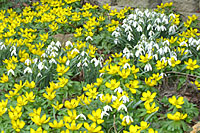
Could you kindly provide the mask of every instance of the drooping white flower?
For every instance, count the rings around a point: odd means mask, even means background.
[[[152,71],[152,67],[149,63],[145,65],[144,70],[144,71],[148,71],[146,72],[151,71]]]
[[[29,67],[28,67],[24,70],[24,74],[28,73],[32,73],[32,69]]]
[[[108,105],[107,105],[103,107],[104,111],[108,112],[106,111],[112,111],[112,107]]]
[[[106,111],[102,111],[101,114],[101,118],[102,120],[105,115],[109,116],[109,115]]]
[[[86,41],[90,40],[93,41],[93,38],[90,36],[89,35],[86,39]]]
[[[133,118],[132,117],[127,115],[128,116],[124,116],[122,120],[122,121],[126,120],[126,123],[133,122]]]
[[[86,119],[85,115],[81,114],[80,114],[75,118],[76,120],[80,118],[79,117],[84,119],[85,121]]]
[[[14,77],[14,71],[11,69],[10,69],[7,74],[8,75],[11,73]]]
[[[66,47],[70,46],[73,47],[72,43],[69,41],[68,40],[65,44]]]
[[[125,110],[127,113],[127,107],[123,104],[122,104],[118,107],[117,111],[119,112],[121,110]]]
[[[124,104],[125,103],[129,102],[129,98],[125,95],[123,95],[119,100],[121,101],[122,99]]]

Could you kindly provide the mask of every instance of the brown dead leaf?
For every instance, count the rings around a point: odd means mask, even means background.
[[[199,122],[192,127],[194,129],[189,133],[198,133],[196,132],[200,131],[200,122]]]

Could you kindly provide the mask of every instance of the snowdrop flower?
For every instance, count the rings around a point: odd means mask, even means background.
[[[69,41],[68,40],[65,44],[66,47],[70,46],[73,47],[72,43]]]
[[[118,107],[117,111],[119,112],[121,109],[126,111],[127,113],[127,107],[123,104],[122,104]]]
[[[164,51],[166,54],[168,50],[170,53],[170,48],[166,46],[164,47]]]
[[[135,29],[139,32],[142,32],[142,28],[139,24],[138,27]]]
[[[45,58],[48,57],[44,52],[41,56],[41,57]]]
[[[177,26],[176,25],[172,25],[171,27],[170,25],[169,32],[170,33],[175,33],[177,28]]]
[[[78,119],[79,117],[84,119],[85,121],[86,119],[85,115],[81,114],[80,114],[74,119]]]
[[[123,96],[119,99],[120,101],[123,100],[123,103],[129,102],[129,98],[128,97],[124,95],[125,96]]]
[[[132,32],[132,30],[131,26],[127,25],[126,24],[125,31],[125,32],[130,31],[128,32]]]
[[[129,63],[125,63],[123,67],[124,69],[129,68],[130,70],[130,64]]]
[[[26,74],[28,71],[28,73],[32,73],[32,69],[29,67],[28,67],[24,70],[24,74]]]
[[[131,122],[129,121],[133,122],[133,118],[132,117],[127,115],[128,116],[124,116],[124,119],[123,117],[122,121],[126,120],[126,124],[127,123]]]
[[[98,66],[99,62],[100,61],[95,58],[94,57],[91,61],[92,64],[94,62],[96,68]]]
[[[67,60],[66,65],[68,66],[70,62],[70,60]]]
[[[112,95],[112,102],[116,100],[118,98],[116,96]]]
[[[166,31],[166,27],[162,25],[161,25],[160,29],[161,27],[161,31]]]
[[[61,44],[58,40],[55,45],[59,48],[61,47]]]
[[[129,31],[129,33],[127,37],[128,42],[129,41],[134,40],[133,36]]]
[[[26,59],[25,62],[25,64],[29,66],[31,64],[31,60],[30,59]]]
[[[37,77],[42,77],[42,74],[40,73],[38,73]]]
[[[108,112],[106,111],[112,111],[112,107],[108,105],[107,105],[103,107],[104,111]]]
[[[152,25],[150,23],[147,27],[147,31],[148,30],[152,29]]]
[[[87,66],[86,67],[89,65],[85,62],[84,61],[83,66]]]
[[[144,70],[145,71],[152,71],[152,68],[150,64],[149,63],[145,65]]]
[[[53,64],[57,64],[56,60],[52,58],[49,62],[50,64],[55,63]]]
[[[38,65],[38,69],[41,71],[44,67],[43,62],[40,62]]]
[[[102,120],[104,115],[110,116],[109,115],[106,111],[102,111],[101,114],[101,118]]]
[[[114,92],[118,92],[117,91],[120,93],[124,92],[123,91],[121,87],[119,87],[115,89]]]
[[[114,42],[116,44],[118,44],[119,40],[120,39],[115,39]]]
[[[34,58],[36,59],[33,59],[34,64],[36,64],[37,63],[39,59],[38,58]]]
[[[78,49],[74,48],[72,52],[72,54],[75,52],[80,53]]]
[[[187,47],[188,47],[188,44],[184,41],[182,42],[181,42],[179,46],[183,46],[183,45]]]
[[[86,39],[86,41],[90,40],[93,41],[92,37],[88,36]]]
[[[120,32],[114,31],[112,34],[112,36],[116,37],[120,36]]]
[[[81,60],[77,65],[77,67],[80,67],[81,65]]]
[[[14,47],[13,45],[10,49],[11,52],[12,50],[11,55],[12,56],[14,56],[12,55],[17,56],[16,49],[15,45]]]
[[[11,73],[14,77],[14,71],[11,69],[10,69],[7,74],[8,75]]]
[[[6,49],[6,46],[2,43],[4,42],[0,42],[0,50]]]

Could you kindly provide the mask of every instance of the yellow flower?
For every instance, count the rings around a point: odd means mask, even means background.
[[[94,83],[94,85],[99,86],[102,84],[103,80],[103,78],[98,78],[96,79],[96,83]]]
[[[129,132],[125,131],[122,132],[125,133],[140,133],[140,129],[139,131],[140,127],[137,125],[133,126],[135,125],[130,125],[129,130]]]
[[[116,99],[112,104],[111,106],[116,109],[118,109],[120,105],[124,104],[123,103],[122,99],[120,102],[119,99]]]
[[[67,57],[65,56],[61,57],[60,55],[58,60],[57,58],[57,60],[58,62],[63,64],[66,63],[67,59]]]
[[[88,113],[88,118],[94,122],[98,122],[96,123],[101,124],[105,121],[101,119],[101,112],[102,112],[100,108],[96,110],[96,113],[93,109],[92,114],[93,115],[89,114]]]
[[[40,116],[41,111],[41,107],[40,107],[36,110],[37,109],[33,109],[33,113],[29,113],[29,116],[32,117],[36,116]]]
[[[91,126],[87,123],[85,121],[84,126],[88,131],[90,133],[102,133],[101,128],[103,127],[100,126],[96,127],[96,123],[92,123]]]
[[[0,107],[0,118],[7,110],[8,109],[1,106]]]
[[[155,91],[152,95],[151,92],[148,90],[147,92],[143,92],[142,95],[144,97],[141,97],[142,102],[143,101],[145,101],[145,103],[149,103],[153,101],[156,95],[156,93]]]
[[[16,120],[21,117],[22,113],[22,111],[21,113],[22,107],[16,106],[15,109],[11,106],[10,107],[10,111],[8,111],[9,117],[11,120]]]
[[[130,69],[125,70],[124,68],[123,70],[118,72],[119,75],[124,79],[126,79],[130,74]]]
[[[0,83],[5,83],[9,81],[8,75],[5,75],[3,72],[3,76],[1,78]]]
[[[48,38],[48,32],[45,34],[40,34],[40,37],[43,42],[46,42]]]
[[[14,121],[11,121],[13,129],[15,129],[16,132],[20,132],[21,129],[25,126],[25,122],[24,121],[20,121],[19,118],[17,121],[13,120]]]
[[[140,60],[139,61],[143,63],[145,63],[152,59],[152,56],[148,57],[150,56],[147,54],[144,55],[146,56],[141,55],[140,58]]]
[[[167,66],[167,61],[166,64],[164,60],[161,60],[163,61],[158,60],[156,66],[156,67],[158,70],[162,69]]]
[[[148,133],[157,133],[159,132],[151,128],[149,128]]]
[[[179,112],[176,112],[174,115],[169,113],[170,114],[167,114],[168,119],[170,119],[176,121],[182,120],[186,118],[187,116],[187,114],[183,114]]]
[[[25,99],[30,102],[34,102],[35,100],[34,101],[35,95],[34,96],[32,90],[29,94],[27,91],[25,95],[26,96],[22,95],[24,99]]]
[[[61,78],[59,78],[57,79],[61,82],[58,82],[59,87],[63,87],[68,83],[68,79],[63,77]]]
[[[17,99],[17,106],[24,106],[29,102],[25,99],[27,98],[22,98],[22,96],[19,96]]]
[[[113,67],[110,63],[110,66],[106,66],[106,71],[108,71],[108,74],[112,74],[113,75],[119,72],[120,70],[120,66],[114,65]],[[110,68],[109,69],[109,67],[110,67]]]
[[[177,100],[175,96],[172,96],[172,98],[169,98],[168,101],[177,108],[182,108],[181,105],[185,103],[184,102],[183,99],[185,98],[181,97],[180,96]]]
[[[172,58],[171,56],[170,63],[171,61],[171,66],[174,67],[179,64],[182,62],[179,60],[176,61],[173,56]]]
[[[65,67],[62,63],[62,65],[57,64],[57,66],[56,71],[57,71],[59,76],[61,76],[67,72],[68,71],[70,67],[65,68]]]
[[[87,98],[91,98],[96,99],[97,95],[99,92],[97,92],[97,88],[92,88],[94,89],[89,89],[89,92],[86,92],[86,95],[89,97]]]
[[[45,93],[43,93],[43,97],[44,97],[49,100],[50,100],[50,101],[54,99],[56,95],[55,93],[57,92],[55,90],[54,92],[50,93],[52,92],[47,92],[47,94]]]
[[[60,120],[59,124],[55,119],[53,122],[54,123],[49,123],[49,126],[53,128],[62,128],[64,125],[63,120]]]
[[[65,101],[64,106],[69,109],[73,109],[77,107],[79,105],[79,101],[75,99],[72,99],[71,102],[67,100]]]
[[[81,19],[80,14],[79,16],[77,12],[76,12],[74,13],[73,14],[73,15],[71,19],[71,21],[80,21]]]
[[[129,88],[133,95],[134,94],[136,93],[136,88],[139,88],[139,84],[138,86],[139,82],[138,80],[132,80],[134,81],[128,81],[130,82],[125,84],[125,85],[128,89]]]
[[[68,116],[64,116],[64,118],[63,118],[66,124],[67,122],[70,123],[74,120],[76,120],[77,115],[76,110],[73,110],[73,114],[72,111],[68,110],[67,109]]]
[[[58,100],[56,103],[58,105],[55,105],[51,104],[53,108],[57,109],[55,110],[60,110],[63,106],[63,104],[59,104]]]
[[[177,41],[177,38],[179,37],[175,37],[175,39],[172,35],[171,37],[172,38],[168,41],[172,44]]]
[[[27,81],[24,83],[24,87],[25,86],[32,89],[35,88],[35,82],[33,81],[32,80],[30,84],[29,81]]]
[[[106,87],[111,89],[112,90],[113,90],[119,87],[120,85],[120,81],[117,82],[116,79],[111,79],[110,83],[108,82],[105,83],[105,85]]]
[[[146,123],[148,122],[142,121],[140,123],[140,130],[144,130],[148,128],[150,124]]]
[[[76,125],[75,120],[73,120],[71,124],[71,126],[67,123],[65,123],[66,128],[73,131],[78,130],[82,127],[82,125],[84,124],[80,123]]]
[[[86,91],[93,88],[94,86],[94,84],[87,84],[86,87],[83,87],[83,91]]]
[[[157,81],[151,77],[147,78],[149,79],[145,78],[145,82],[147,85],[152,87],[156,85],[157,83]]]
[[[111,96],[108,92],[104,97],[104,94],[100,97],[100,101],[104,103],[105,101],[106,104],[110,103],[112,99],[112,94]]]
[[[154,112],[158,111],[159,107],[156,107],[155,109],[155,101],[152,105],[151,107],[150,104],[151,103],[148,103],[144,104],[146,109],[146,111],[149,115],[150,114]]]
[[[53,22],[51,22],[53,23],[49,25],[49,27],[52,31],[56,31],[58,28],[58,27],[57,23]]]
[[[0,106],[1,107],[6,108],[7,107],[8,99],[4,100],[6,101],[2,100],[1,99]]]
[[[47,120],[46,118],[46,114],[45,114],[40,118],[41,117],[37,115],[32,117],[31,118],[31,119],[36,125],[41,126],[41,125],[49,122],[50,118],[49,116]]]
[[[110,10],[111,6],[107,5],[109,4],[104,4],[103,7],[105,10]]]
[[[30,133],[47,133],[47,131],[43,130],[42,131],[42,127],[40,127],[35,131],[34,129],[30,128]]]
[[[197,61],[198,60],[194,60],[194,62],[190,57],[187,63],[185,60],[184,62],[187,66],[186,65],[186,69],[192,70],[196,69],[200,67],[199,65],[196,65]]]

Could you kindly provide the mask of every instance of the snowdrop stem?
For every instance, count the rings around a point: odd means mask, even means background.
[[[145,121],[146,122],[155,114],[158,112],[156,111],[154,112],[147,117]]]

